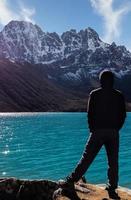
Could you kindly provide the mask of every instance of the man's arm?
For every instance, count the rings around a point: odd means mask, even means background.
[[[94,100],[93,95],[94,94],[90,93],[88,101],[87,109],[88,117],[88,123],[90,131],[94,130],[93,129],[93,122],[94,108]]]
[[[126,115],[126,110],[125,99],[123,95],[121,93],[121,98],[119,103],[120,103],[121,114],[121,118],[119,126],[119,129],[121,129],[125,121]]]

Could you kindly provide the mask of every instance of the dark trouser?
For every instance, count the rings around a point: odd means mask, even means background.
[[[103,130],[97,130],[92,133],[90,133],[90,136],[87,143],[81,159],[75,169],[69,177],[69,179],[74,180],[72,181],[77,182],[84,174],[89,167],[92,162],[99,151],[104,144],[107,153],[108,161],[108,174],[109,186],[114,189],[117,188],[118,184],[118,161],[119,143],[119,135],[118,131],[114,130],[102,129]]]

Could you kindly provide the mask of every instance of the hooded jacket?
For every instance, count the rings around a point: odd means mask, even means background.
[[[112,88],[99,88],[97,89],[92,91],[90,94],[88,102],[88,109],[87,107],[88,115],[88,122],[90,131],[96,130],[99,129],[113,129],[120,130],[122,127],[124,123],[126,115],[126,111],[125,102],[123,94],[119,91]]]

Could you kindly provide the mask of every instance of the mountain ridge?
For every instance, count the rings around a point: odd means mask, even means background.
[[[6,58],[12,61],[17,62],[28,62],[32,64],[43,64],[52,67],[52,65],[58,67],[60,71],[64,71],[63,75],[63,79],[79,79],[78,76],[82,77],[81,76],[81,69],[84,69],[84,73],[92,76],[96,76],[103,68],[110,68],[117,76],[121,76],[130,72],[131,66],[131,53],[123,46],[117,46],[114,42],[111,44],[104,43],[100,38],[97,32],[90,27],[85,29],[78,32],[74,29],[65,32],[59,35],[55,32],[51,33],[43,31],[40,27],[29,22],[21,21],[10,21],[4,28],[0,33],[0,58]],[[48,75],[51,77],[51,74]]]
[[[117,46],[114,42],[111,44],[104,43],[100,38],[97,32],[90,27],[77,32],[74,28],[59,35],[55,33],[44,32],[40,27],[29,22],[21,21],[10,21],[0,33],[0,63],[1,83],[0,88],[2,92],[0,109],[4,112],[9,110],[12,111],[77,111],[86,111],[86,100],[91,90],[99,86],[98,74],[104,69],[108,69],[114,72],[116,76],[116,88],[122,90],[126,97],[126,102],[131,102],[130,86],[131,84],[131,53],[123,46]],[[34,103],[30,102],[32,98]],[[8,100],[7,104],[3,103]]]
[[[34,25],[30,22],[20,21],[10,21],[4,28],[0,33],[0,39],[1,45],[0,52],[0,56],[5,58],[14,59],[14,61],[26,61],[35,64],[41,63],[46,64],[50,64],[50,62],[58,61],[66,58],[72,54],[76,57],[81,51],[88,51],[88,56],[85,64],[90,64],[90,56],[95,53],[98,49],[106,51],[111,51],[112,49],[116,49],[122,52],[124,56],[131,58],[131,53],[123,46],[118,46],[114,43],[110,44],[105,43],[100,39],[98,34],[96,31],[89,27],[85,29],[78,32],[74,29],[64,32],[60,35],[55,32],[51,33],[43,31],[38,25]],[[13,47],[13,53],[11,50]],[[82,63],[82,58],[81,61]]]

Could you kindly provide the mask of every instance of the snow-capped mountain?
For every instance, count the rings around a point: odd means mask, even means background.
[[[69,31],[65,32],[61,35],[54,33],[43,32],[40,27],[29,22],[21,21],[12,21],[6,25],[0,34],[0,56],[6,58],[4,57],[11,59],[15,61],[26,61],[34,63],[49,63],[66,59],[71,56],[74,57],[75,63],[87,65],[92,64],[101,64],[104,62],[109,64],[116,61],[120,63],[120,68],[123,63],[129,64],[127,58],[131,59],[131,53],[123,46],[118,46],[114,43],[110,45],[105,43],[100,39],[98,35],[93,29],[89,28],[82,30],[78,32],[73,29]]]
[[[100,48],[104,49],[109,46],[100,40],[98,35],[93,29],[89,28],[81,31],[77,33],[76,30],[71,30],[64,33],[61,36],[54,32],[55,33],[46,33],[42,31],[40,27],[31,23],[23,21],[11,21],[10,23],[5,26],[3,30],[0,34],[0,45],[1,43],[0,52],[0,56],[15,60],[16,61],[26,61],[36,63],[49,63],[60,60],[66,58],[72,54],[78,54],[78,56],[81,51],[89,51],[88,53],[89,57],[91,53],[95,53],[96,49]]]
[[[3,57],[11,59],[18,62],[25,61],[32,63],[39,63],[44,61],[48,61],[54,59],[54,58],[58,60],[61,43],[61,41],[57,42],[59,37],[57,34],[44,33],[37,25],[33,25],[32,23],[21,21],[12,21],[7,25],[5,26],[3,30],[0,34],[0,45],[1,43],[0,50],[0,55],[3,59]]]
[[[102,69],[109,68],[116,74],[118,78],[116,82],[117,86],[117,89],[121,89],[124,93],[128,102],[131,102],[131,54],[124,46],[118,46],[114,43],[110,44],[105,43],[100,39],[98,34],[91,27],[78,32],[73,29],[62,34],[43,32],[40,27],[31,23],[23,21],[12,21],[6,25],[0,33],[0,92],[1,90],[0,97],[1,100],[0,105],[0,111],[70,111],[86,111],[87,98],[91,89],[98,87],[98,74]]]
[[[130,73],[131,65],[131,53],[123,46],[117,46],[114,42],[111,44],[104,43],[99,37],[96,31],[91,28],[84,29],[78,32],[73,29],[64,33],[61,36],[54,32],[53,33],[43,32],[40,27],[29,22],[21,21],[12,21],[6,25],[0,33],[0,58],[7,58],[15,62],[28,62],[33,64],[37,64],[39,63],[48,66],[48,77],[52,79],[68,80],[81,81],[87,78],[91,75],[96,76],[99,71],[104,68],[109,68],[113,71],[119,76],[126,75],[124,74]]]

